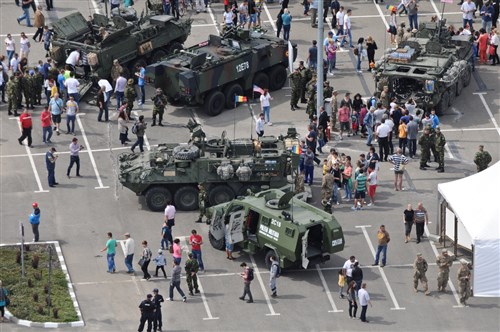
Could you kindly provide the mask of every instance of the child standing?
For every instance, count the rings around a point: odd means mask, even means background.
[[[155,277],[158,277],[158,271],[160,268],[163,273],[165,278],[167,278],[167,276],[164,268],[166,264],[166,259],[163,255],[163,253],[162,249],[160,249],[158,250],[158,254],[154,259],[154,261],[156,265]]]

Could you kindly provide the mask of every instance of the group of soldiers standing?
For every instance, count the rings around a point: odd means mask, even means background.
[[[44,82],[44,77],[39,71],[37,67],[33,69],[26,69],[24,73],[20,72],[16,72],[14,75],[10,76],[9,80],[6,85],[6,91],[8,99],[8,114],[10,115],[19,116],[17,110],[22,108],[23,95],[27,108],[33,109],[35,105],[41,105],[42,94]]]
[[[439,127],[433,128],[429,123],[424,129],[423,135],[419,138],[418,143],[421,148],[420,170],[427,170],[425,169],[431,166],[427,164],[431,159],[431,150],[434,157],[434,161],[438,163],[437,172],[442,173],[444,172],[444,153],[446,142],[446,140]]]

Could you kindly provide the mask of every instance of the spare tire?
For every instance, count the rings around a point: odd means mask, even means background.
[[[175,159],[182,160],[193,160],[199,157],[199,149],[196,145],[193,145],[189,146],[178,146],[173,149],[173,155]]]

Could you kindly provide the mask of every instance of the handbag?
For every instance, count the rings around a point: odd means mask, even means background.
[[[142,257],[138,262],[138,264],[142,267],[143,266],[145,261],[144,257]]]

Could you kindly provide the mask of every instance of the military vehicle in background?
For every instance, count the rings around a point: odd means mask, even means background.
[[[147,206],[153,211],[163,211],[168,201],[173,201],[178,210],[194,210],[198,208],[198,184],[204,183],[207,191],[209,205],[215,205],[232,200],[237,196],[246,194],[247,190],[260,191],[262,187],[279,188],[288,184],[287,178],[298,165],[299,157],[290,150],[299,143],[294,127],[290,129],[285,137],[264,136],[257,139],[243,139],[227,140],[225,130],[219,138],[208,140],[200,124],[190,120],[187,126],[192,134],[187,144],[159,144],[159,148],[139,154],[127,153],[119,155],[119,180],[123,185],[139,195],[145,196]]]
[[[225,234],[230,231],[227,235],[234,244],[239,244],[247,253],[254,254],[261,251],[266,251],[265,262],[270,268],[270,256],[275,255],[282,268],[286,268],[299,265],[305,269],[309,266],[309,261],[315,259],[328,260],[331,254],[342,251],[345,243],[342,228],[333,215],[323,211],[294,196],[293,192],[286,193],[277,189],[269,189],[250,196],[236,198],[230,202],[210,207],[207,211],[210,225],[209,232],[209,239],[212,246],[217,249],[222,250],[225,246]]]
[[[442,113],[450,107],[455,99],[470,82],[472,70],[470,62],[473,55],[472,42],[472,36],[458,35],[450,35],[445,26],[445,20],[434,23],[424,23],[420,25],[420,29],[415,36],[399,44],[397,49],[389,49],[380,60],[376,62],[375,67],[373,71],[377,90],[382,91],[384,86],[388,86],[391,96],[396,97],[398,103],[405,103],[411,98],[416,102],[418,107],[428,111],[434,108],[438,114]]]
[[[207,114],[213,116],[220,114],[224,108],[231,109],[235,107],[235,95],[248,95],[255,85],[263,89],[267,87],[270,91],[281,89],[287,80],[288,54],[288,45],[286,41],[264,33],[258,30],[246,30],[233,28],[228,30],[223,36],[210,35],[208,40],[187,49],[179,51],[160,62],[151,65],[146,68],[146,76],[154,81],[155,87],[162,89],[172,104],[191,105],[202,105]],[[296,59],[296,44],[293,48],[293,59]]]

